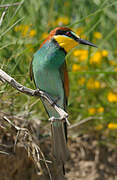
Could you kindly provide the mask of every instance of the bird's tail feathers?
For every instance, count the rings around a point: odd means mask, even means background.
[[[63,163],[69,158],[69,153],[66,141],[65,133],[64,128],[64,122],[60,121],[55,121],[57,122],[53,122],[51,126],[52,130],[52,148],[53,154],[56,160],[59,161],[61,160]]]

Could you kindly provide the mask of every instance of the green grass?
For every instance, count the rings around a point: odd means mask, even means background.
[[[74,30],[82,27],[83,31],[80,35],[85,35],[87,39],[95,43],[98,47],[98,49],[85,47],[81,45],[74,49],[84,49],[88,50],[88,56],[85,61],[79,61],[77,57],[73,56],[73,51],[67,55],[67,61],[70,80],[70,94],[68,111],[71,123],[75,123],[87,117],[94,116],[98,118],[91,121],[84,131],[89,132],[93,129],[100,129],[100,132],[108,134],[108,137],[111,141],[116,142],[117,135],[115,130],[108,129],[108,123],[117,123],[117,115],[116,111],[117,107],[116,95],[117,91],[117,48],[116,44],[117,40],[117,27],[116,23],[117,15],[116,16],[117,8],[117,0],[94,0],[90,1],[74,0],[74,4],[71,0],[66,1],[56,0],[45,1],[41,0],[37,2],[37,0],[24,0],[22,5],[8,8],[6,15],[0,28],[0,67],[19,82],[28,87],[35,88],[29,77],[29,67],[34,53],[39,47],[44,38],[43,33],[47,33],[52,29],[59,25],[58,22],[58,18],[63,17],[67,17],[68,22],[63,22],[62,26],[67,26]],[[0,109],[5,112],[15,115],[27,116],[27,119],[39,119],[47,121],[47,117],[42,105],[36,98],[23,95],[12,88],[7,84],[2,84],[0,81]],[[101,57],[101,64],[91,64],[90,61],[95,52],[105,50],[109,53],[107,57]],[[88,88],[87,83],[91,77],[94,81],[98,81],[101,84],[99,88]],[[110,103],[107,97],[109,92],[113,92],[115,99]],[[100,32],[103,37],[99,39],[94,39],[94,32]],[[83,68],[73,73],[73,65],[75,64]],[[2,0],[0,4],[14,3],[14,0]],[[85,82],[81,85],[78,82],[80,78],[85,78]],[[37,33],[33,36],[30,35],[31,30],[33,30]],[[26,26],[28,26],[28,30],[26,34],[23,35],[24,30],[26,30]],[[94,108],[96,112],[90,113],[90,108]],[[103,107],[103,112],[98,112],[98,108]],[[0,11],[0,18],[4,10],[5,9],[1,8]],[[18,26],[23,29],[15,31]],[[115,63],[111,64],[111,59]],[[101,115],[102,119],[98,119]],[[100,126],[102,128],[96,128]]]

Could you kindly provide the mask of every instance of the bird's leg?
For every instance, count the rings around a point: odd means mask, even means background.
[[[53,116],[49,118],[49,122],[50,120],[52,124],[53,122],[57,121],[61,121],[62,123],[62,121],[67,123],[69,126],[70,124],[67,118],[61,117],[56,118],[56,117]]]
[[[64,121],[66,121],[65,118],[59,117],[57,118],[53,116],[49,118],[49,121],[54,122],[59,120],[60,121],[66,122]]]
[[[57,118],[52,116],[52,117],[49,118],[49,121],[53,122],[56,121],[61,121],[62,123],[62,121],[67,123],[69,126],[70,124],[68,120],[68,114],[62,109],[58,106],[57,107],[57,103],[60,99],[60,97],[59,96],[55,98],[54,97],[54,101],[51,97],[50,99],[51,96],[44,91],[39,90],[41,89],[36,89],[34,93],[35,94],[41,94],[41,97],[42,95],[45,99],[45,95],[52,107],[53,106],[55,105],[56,106],[56,110],[60,116],[61,117],[57,117]]]

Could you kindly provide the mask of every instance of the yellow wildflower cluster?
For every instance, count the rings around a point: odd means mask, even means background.
[[[36,30],[32,29],[31,30],[29,25],[17,25],[19,26],[15,26],[14,31],[17,32],[21,32],[21,34],[24,38],[25,36],[34,37],[36,34]]]
[[[90,78],[87,82],[86,86],[89,90],[93,89],[97,89],[101,88],[101,84],[100,81],[93,79],[95,78]]]
[[[83,61],[85,61],[88,57],[88,50],[82,49],[77,49],[79,50],[75,50],[73,53],[74,56],[79,58],[77,59],[82,62]]]
[[[107,50],[103,50],[101,51],[102,57],[107,57],[108,55],[108,51]]]
[[[100,52],[98,50],[90,59],[90,64],[100,64],[102,60],[102,57]]]
[[[117,93],[111,92],[109,92],[107,96],[108,101],[111,102],[117,102]]]
[[[108,128],[113,130],[116,129],[117,129],[117,123],[109,123],[108,126]]]
[[[60,26],[69,24],[69,18],[65,16],[61,17],[60,16],[57,20],[52,23],[54,27],[55,26]]]
[[[86,66],[82,66],[78,64],[73,64],[72,67],[72,71],[74,72],[81,71],[85,71],[89,68]]]
[[[81,66],[77,64],[73,64],[72,69],[73,72],[76,72],[81,70]]]
[[[36,31],[33,29],[29,32],[29,36],[32,37],[36,35]]]
[[[103,107],[95,108],[93,107],[88,109],[88,113],[91,115],[93,115],[97,113],[103,113],[104,112],[104,108]]]
[[[108,51],[107,50],[104,50],[100,51],[96,51],[94,55],[90,58],[90,64],[95,64],[100,65],[102,61],[103,58],[108,56]]]

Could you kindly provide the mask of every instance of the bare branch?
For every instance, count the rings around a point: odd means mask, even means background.
[[[67,123],[69,123],[67,119],[68,118],[68,114],[62,109],[57,105],[56,104],[54,100],[45,92],[38,89],[34,90],[31,89],[24,86],[19,83],[13,78],[7,74],[7,73],[0,69],[0,81],[1,79],[3,83],[5,81],[7,82],[13,87],[19,91],[23,93],[31,96],[35,96],[40,97],[47,101],[58,113],[60,116],[59,120],[66,120]]]
[[[0,155],[1,154],[9,155],[9,153],[2,151],[0,151]]]
[[[17,3],[7,4],[0,5],[0,8],[6,8],[14,6],[17,6],[21,4],[21,2],[15,2]]]

